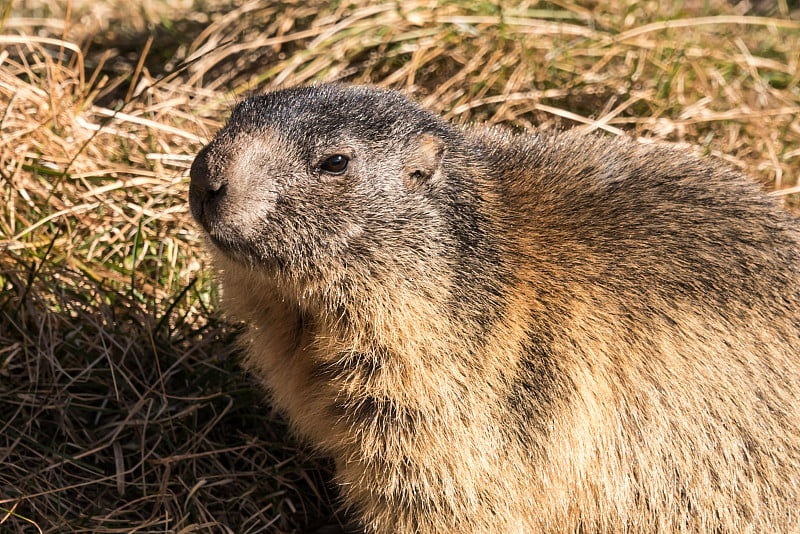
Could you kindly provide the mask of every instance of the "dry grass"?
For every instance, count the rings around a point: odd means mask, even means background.
[[[0,529],[4,532],[290,532],[333,512],[325,465],[310,458],[285,435],[285,424],[267,407],[255,382],[240,371],[232,343],[235,332],[214,314],[215,290],[186,208],[187,170],[193,155],[214,132],[238,96],[272,86],[326,80],[369,82],[405,89],[454,120],[499,122],[518,127],[571,125],[681,143],[723,158],[761,180],[796,209],[800,160],[800,23],[787,0],[759,16],[721,1],[672,3],[600,0],[535,2],[522,7],[406,1],[386,3],[264,2],[72,2],[53,7],[40,0],[28,0],[5,10],[0,37],[0,498]]]

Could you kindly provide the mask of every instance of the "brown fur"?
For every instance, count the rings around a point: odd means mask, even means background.
[[[517,135],[491,130],[458,130],[395,93],[373,89],[322,86],[279,91],[245,101],[192,166],[192,212],[205,229],[222,279],[226,310],[246,323],[247,360],[301,435],[334,460],[344,500],[371,533],[665,532],[800,532],[800,236],[795,222],[747,180],[724,166],[661,146],[571,133]],[[349,154],[351,164],[342,176],[326,174],[315,164],[331,154]]]

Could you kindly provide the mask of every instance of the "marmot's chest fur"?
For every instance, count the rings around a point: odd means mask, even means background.
[[[662,146],[572,133],[526,135],[456,128],[396,93],[371,88],[322,86],[280,90],[245,100],[192,165],[190,200],[220,271],[227,311],[247,323],[247,359],[300,434],[335,460],[343,498],[371,533],[487,532],[772,532],[800,530],[800,239],[796,223],[736,171]]]

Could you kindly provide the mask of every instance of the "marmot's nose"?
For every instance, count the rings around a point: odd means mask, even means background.
[[[202,223],[209,216],[209,212],[213,210],[223,196],[227,188],[226,174],[220,171],[219,165],[215,165],[210,161],[208,147],[204,147],[197,156],[193,162],[189,172],[191,177],[189,196],[191,212],[195,219]]]
[[[205,147],[197,156],[193,162],[190,170],[191,186],[203,192],[204,194],[209,193],[213,194],[219,192],[227,184],[223,173],[216,171],[212,171],[209,160],[208,151],[208,147]]]

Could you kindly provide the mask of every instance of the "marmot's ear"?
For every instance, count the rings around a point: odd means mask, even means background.
[[[444,140],[436,136],[427,133],[420,135],[412,142],[405,162],[404,173],[404,178],[410,191],[419,187],[433,178],[439,170],[444,152],[445,148],[445,144]]]

